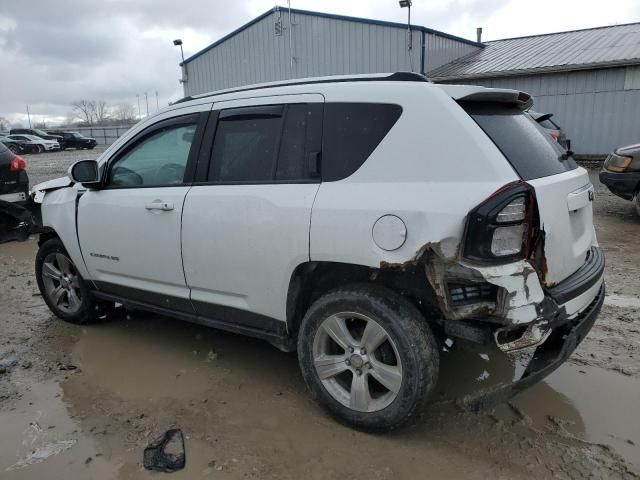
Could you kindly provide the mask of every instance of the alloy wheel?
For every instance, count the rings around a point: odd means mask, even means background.
[[[80,286],[80,278],[71,260],[65,254],[55,252],[49,254],[45,259],[42,266],[42,276],[45,292],[50,302],[62,311],[69,314],[74,314],[80,310],[82,305],[82,294]]]
[[[342,312],[330,316],[323,321],[316,332],[313,344],[313,361],[315,370],[328,393],[337,401],[347,407],[360,412],[375,412],[383,409],[393,402],[401,387],[403,376],[402,364],[396,346],[388,332],[375,320],[363,314],[354,312]]]

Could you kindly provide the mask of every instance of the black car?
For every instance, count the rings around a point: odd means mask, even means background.
[[[57,141],[60,145],[61,149],[64,148],[62,136],[58,135],[53,135],[43,131],[39,129],[25,128],[16,128],[10,130],[10,135],[33,135],[37,136],[46,140],[52,140]]]
[[[93,138],[83,136],[83,135],[78,132],[67,132],[57,131],[48,133],[53,133],[62,137],[61,149],[71,148],[80,149],[93,149],[97,145],[97,141]]]
[[[640,144],[633,145],[619,148],[609,155],[605,161],[599,176],[601,182],[607,186],[612,193],[626,200],[635,201],[636,209],[640,216]]]
[[[23,202],[27,200],[29,187],[29,182],[26,170],[26,162],[19,156],[14,153],[2,143],[0,143],[0,201],[7,202]]]
[[[21,146],[21,142],[20,141],[11,139],[5,136],[0,136],[0,143],[4,144],[9,150],[15,154],[19,154],[24,150]]]

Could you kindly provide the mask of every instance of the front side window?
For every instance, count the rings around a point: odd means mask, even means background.
[[[138,143],[115,162],[110,170],[107,185],[120,187],[125,186],[164,186],[179,185],[183,183],[188,158],[197,127],[195,123],[168,126],[155,131]]]

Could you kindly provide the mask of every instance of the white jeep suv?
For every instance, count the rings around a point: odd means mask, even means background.
[[[602,305],[604,260],[592,224],[593,187],[586,172],[522,112],[532,104],[530,95],[512,90],[434,84],[414,73],[307,79],[251,86],[186,98],[134,126],[95,161],[81,161],[70,167],[69,176],[34,187],[47,230],[41,237],[36,263],[38,285],[50,309],[63,320],[82,324],[105,314],[115,303],[264,339],[287,352],[297,350],[302,374],[313,396],[339,420],[363,430],[388,430],[415,419],[424,408],[437,381],[442,343],[449,338],[461,346],[494,346],[510,355],[525,349],[535,352],[520,380],[477,393],[476,401],[503,397],[536,382],[566,359],[589,330]]]

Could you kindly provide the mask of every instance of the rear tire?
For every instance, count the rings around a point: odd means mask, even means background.
[[[313,397],[338,421],[360,430],[371,432],[388,431],[418,420],[436,385],[439,368],[439,354],[436,340],[423,315],[407,300],[392,290],[368,284],[357,284],[336,289],[319,298],[307,311],[298,334],[298,356],[303,377]]]
[[[58,317],[65,321],[76,324],[85,324],[99,319],[112,311],[114,305],[110,303],[97,302],[92,295],[86,283],[79,273],[59,239],[54,238],[48,240],[41,245],[36,256],[36,277],[40,293],[51,311]]]

